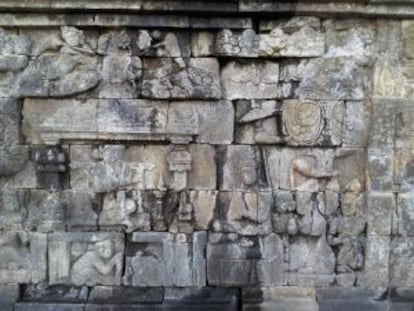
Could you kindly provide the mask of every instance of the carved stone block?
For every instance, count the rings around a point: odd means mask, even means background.
[[[261,31],[271,31],[265,34],[260,34],[260,40],[259,55],[265,57],[316,57],[324,54],[325,44],[325,37],[321,29],[321,23],[320,19],[313,17],[295,17],[288,20],[264,22],[261,25]]]
[[[26,146],[20,145],[20,113],[21,105],[19,101],[15,99],[6,99],[0,98],[0,176],[10,176],[15,174],[21,170],[26,163],[28,156],[28,149]]]
[[[36,171],[37,181],[40,186],[49,190],[56,191],[64,189],[65,181],[64,174],[67,170],[67,156],[64,150],[58,146],[54,146],[52,147],[36,147],[32,149],[32,155],[36,164]]]
[[[394,237],[391,242],[391,248],[389,268],[390,268],[390,282],[391,286],[402,287],[414,287],[414,264],[412,259],[413,257],[414,244],[411,237]]]
[[[85,303],[88,299],[89,291],[88,287],[84,286],[80,287],[76,287],[68,285],[52,285],[50,286],[44,283],[40,283],[38,284],[30,285],[25,287],[22,294],[21,301],[28,302],[38,302],[73,303]]]
[[[244,145],[233,145],[219,149],[219,182],[220,190],[230,191],[241,190],[251,191],[268,187],[264,174],[259,149],[255,147]]]
[[[277,117],[280,115],[280,109],[276,101],[258,101],[254,100],[250,101],[241,100],[236,103],[236,118],[237,122],[236,133],[236,142],[243,144],[274,144],[283,142],[282,133],[279,132],[280,122],[280,118]]]
[[[327,55],[336,57],[340,56],[363,57],[371,56],[375,53],[376,31],[376,25],[375,21],[359,19],[347,19],[345,20],[326,20],[323,25],[326,30],[326,35]]]
[[[326,286],[332,283],[334,279],[335,259],[335,255],[333,250],[328,243],[325,236],[322,236],[318,238],[310,238],[300,237],[289,245],[289,277],[288,284],[298,286]]]
[[[46,281],[47,269],[47,239],[46,234],[36,233],[30,233],[19,231],[11,231],[7,232],[3,232],[0,238],[0,283],[37,283]]]
[[[410,148],[403,148],[399,149],[394,149],[394,185],[399,186],[400,192],[410,192],[414,190],[414,180],[413,176],[414,160],[414,149]]]
[[[363,271],[362,275],[358,279],[358,283],[362,286],[368,286],[368,284],[371,286],[383,287],[389,285],[390,277],[390,271],[393,267],[390,261],[392,257],[392,254],[390,258],[390,237],[383,236],[379,236],[375,237],[372,236],[367,239],[365,247],[365,257]],[[405,286],[401,283],[399,283],[400,286]]]
[[[127,245],[126,254],[126,269],[123,281],[124,285],[130,285],[139,287],[158,286],[205,286],[206,282],[205,271],[205,259],[204,255],[206,242],[206,232],[197,232],[192,235],[163,233],[153,233],[133,233]]]
[[[70,55],[66,54],[54,55],[44,54],[29,63],[27,67],[19,78],[16,91],[18,96],[27,97],[60,97],[74,95],[85,92],[97,86],[100,80],[100,75],[97,71],[97,59],[89,56],[81,55]]]
[[[375,193],[372,192],[368,194],[367,207],[367,223],[368,221],[367,232],[368,236],[387,236],[391,235],[392,221],[392,216],[396,209],[395,197],[393,193]]]
[[[362,147],[367,145],[370,133],[371,113],[371,103],[363,101],[347,101],[346,104],[345,113],[343,122],[342,137],[342,142],[344,147]]]
[[[369,148],[368,151],[368,157],[367,162],[368,172],[367,176],[368,180],[368,186],[371,191],[391,191],[393,187],[393,167],[394,159],[392,150],[387,148],[382,149],[376,148]]]
[[[142,60],[138,57],[132,57],[128,55],[116,56],[111,55],[103,57],[102,74],[102,82],[100,85],[99,98],[136,98],[139,94],[139,86],[142,76]]]
[[[414,236],[414,197],[413,193],[399,193],[398,196],[398,201],[397,210],[394,221],[395,233],[405,236]]]
[[[240,33],[233,33],[233,31],[229,29],[223,29],[217,33],[215,40],[215,54],[219,56],[244,57],[257,57],[259,49],[259,37],[253,29],[247,29]]]
[[[212,56],[214,52],[215,38],[215,37],[214,33],[206,31],[201,31],[199,32],[195,32],[192,34],[191,41],[192,56],[195,57],[203,57]]]
[[[282,149],[281,152],[280,165],[285,169],[281,171],[280,182],[281,189],[297,190],[299,191],[318,192],[327,189],[333,189],[337,188],[337,182],[335,182],[336,176],[334,169],[332,166],[333,154],[333,150],[300,149]]]
[[[238,233],[242,235],[256,235],[258,232],[258,197],[257,193],[241,192],[220,192],[218,198],[218,202],[217,206],[219,218],[214,220],[213,226],[213,230],[217,232],[229,232]]]
[[[146,98],[167,99],[199,99],[220,98],[221,92],[219,74],[219,66],[217,60],[212,58],[156,58],[150,59],[148,58],[144,60],[144,72],[142,86],[142,96]]]
[[[234,122],[229,122],[229,120],[234,120],[234,109],[231,101],[223,101],[209,102],[194,102],[188,103],[195,106],[198,112],[199,124],[199,134],[196,139],[197,143],[208,144],[230,144],[233,142]]]
[[[236,234],[210,234],[207,249],[207,276],[209,284],[219,286],[255,286],[259,285],[266,286],[271,286],[284,284],[284,275],[285,267],[283,259],[284,253],[283,241],[278,235],[274,234],[262,237],[255,236],[251,237],[241,237]]]
[[[26,100],[24,107],[24,133],[30,142],[37,143],[56,144],[62,139],[82,140],[87,139],[94,139],[157,140],[166,139],[167,133],[167,124],[168,104],[157,102],[152,102],[140,100],[89,100],[84,103],[73,100],[61,100],[57,101],[47,100]],[[189,126],[194,124],[193,120],[183,119],[182,129]],[[187,136],[187,131],[181,132],[179,128],[171,134]],[[72,118],[67,118],[68,114]]]
[[[295,95],[301,98],[321,100],[360,100],[368,98],[371,89],[370,82],[371,64],[365,60],[359,60],[358,58],[334,57],[332,58],[321,58],[307,61],[303,61],[300,65],[300,82],[298,87],[295,91]],[[330,86],[335,85],[335,87]]]
[[[188,188],[196,190],[213,190],[217,188],[216,182],[217,184],[216,163],[216,153],[214,147],[207,145],[199,145],[194,144],[190,146],[190,151],[192,158],[191,170],[188,173]]]
[[[123,189],[134,188],[143,189],[145,185],[144,175],[145,167],[143,159],[144,155],[144,149],[141,145],[128,148],[122,145],[105,145],[101,146],[81,145],[72,145],[70,152],[71,170],[70,172],[72,189],[99,192],[107,192],[116,189]]]
[[[210,229],[210,227],[214,218],[214,214],[216,206],[217,191],[208,191],[189,191],[189,200],[192,205],[194,213],[194,230],[206,230]]]
[[[124,236],[117,233],[56,233],[48,235],[49,245],[48,255],[49,261],[49,284],[66,284],[95,286],[99,284],[104,285],[120,285],[123,268],[124,244]]]
[[[283,126],[285,139],[289,145],[329,145],[333,146],[341,144],[343,119],[345,110],[344,103],[340,101],[315,101],[285,100],[283,106]]]
[[[243,62],[233,61],[224,66],[221,73],[221,77],[223,85],[225,98],[228,99],[267,99],[279,97],[280,92],[278,84],[279,80],[279,63],[267,61],[255,62],[249,61],[245,63]]]
[[[151,227],[150,211],[144,207],[144,193],[141,191],[135,190],[129,192],[123,191],[119,191],[115,193],[107,193],[104,197],[102,209],[99,216],[99,226],[101,230],[113,230],[130,232],[137,231],[149,231]]]

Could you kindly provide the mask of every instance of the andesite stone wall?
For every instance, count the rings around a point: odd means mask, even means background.
[[[409,3],[389,5],[390,15],[381,1],[328,4],[251,1],[195,2],[159,0],[136,7],[126,1],[85,2],[71,7],[70,1],[45,1],[0,1],[0,311],[251,310],[340,311],[411,311],[414,306],[414,22],[400,12],[413,10]],[[365,6],[370,14],[343,15],[349,10]]]

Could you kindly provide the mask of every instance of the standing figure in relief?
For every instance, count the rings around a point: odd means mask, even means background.
[[[29,260],[28,241],[27,237],[25,233],[20,234],[16,233],[5,234],[3,233],[0,237],[0,269],[14,270],[25,269],[29,269]]]
[[[102,284],[104,285],[114,279],[120,279],[120,275],[122,271],[122,266],[123,258],[122,253],[114,254],[114,248],[113,243],[109,240],[106,240],[95,243],[93,250],[89,250],[78,259],[73,265],[71,277],[72,281],[75,285]]]

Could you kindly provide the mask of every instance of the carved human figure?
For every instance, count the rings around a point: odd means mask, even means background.
[[[293,188],[299,191],[306,191],[317,192],[325,189],[328,181],[339,174],[336,171],[323,169],[324,168],[318,168],[316,156],[311,154],[306,154],[297,157],[292,160],[290,170],[290,183]]]
[[[181,51],[176,35],[172,33],[168,33],[163,36],[163,34],[159,31],[153,31],[152,34],[152,38],[158,41],[160,41],[159,42],[153,45],[152,48],[156,49],[156,56],[159,57],[181,57]]]
[[[72,54],[86,53],[87,54],[94,54],[93,50],[87,42],[84,32],[74,27],[62,26],[61,29],[61,36],[63,40],[63,46],[61,49],[61,53]]]
[[[0,269],[14,270],[25,269],[29,269],[29,258],[28,241],[26,233],[10,233],[0,235]]]
[[[115,279],[119,282],[122,270],[123,256],[121,252],[114,254],[114,246],[111,240],[106,240],[95,243],[92,250],[89,250],[84,254],[73,264],[71,276],[72,283],[76,285],[93,284],[106,284],[108,279]]]

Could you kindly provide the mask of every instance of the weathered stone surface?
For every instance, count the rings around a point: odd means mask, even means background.
[[[260,34],[260,40],[259,55],[265,57],[315,57],[324,55],[325,41],[325,37],[321,29],[321,23],[320,19],[313,17],[295,17],[288,20],[262,23],[261,30],[272,30],[267,34]]]
[[[368,167],[368,172],[367,176],[368,180],[368,186],[371,191],[391,191],[393,187],[393,163],[394,159],[392,150],[387,148],[380,149],[378,148],[369,148],[368,151],[368,157],[367,161]]]
[[[278,235],[272,234],[265,237],[241,237],[236,234],[210,234],[207,249],[207,277],[209,284],[219,286],[267,286],[280,285],[284,283],[284,275],[285,265],[283,261],[284,255],[283,241]]]
[[[49,273],[49,284],[71,284],[79,286],[84,285],[92,286],[97,285],[120,285],[123,266],[124,239],[123,235],[116,233],[107,233],[98,232],[94,233],[55,233],[48,236],[49,247],[48,251]]]
[[[217,191],[190,191],[189,195],[190,203],[192,204],[194,213],[194,222],[195,222],[194,226],[196,230],[206,230],[210,229],[214,216],[216,205],[217,195]]]
[[[13,285],[0,285],[0,303],[4,311],[13,311],[13,306],[15,302],[19,299],[20,293],[19,285],[15,284]]]
[[[139,87],[140,79],[142,76],[142,62],[139,57],[121,56],[112,56],[111,55],[103,57],[102,74],[102,82],[100,86],[99,98],[136,98],[139,93]]]
[[[414,58],[413,49],[414,40],[412,32],[414,28],[414,24],[411,21],[407,20],[403,21],[401,26],[402,28],[403,50],[404,56],[411,59]]]
[[[15,283],[36,283],[46,281],[47,265],[46,255],[47,249],[47,239],[46,234],[20,231],[11,231],[7,232],[3,232],[0,241],[0,284]]]
[[[216,154],[215,150],[212,146],[206,145],[197,145],[193,144],[195,145],[191,145],[190,152],[192,156],[192,162],[191,169],[188,174],[188,186],[190,189],[201,190],[211,190],[216,189],[217,176],[216,173]]]
[[[271,287],[269,288],[242,288],[243,311],[264,310],[273,310],[288,311],[292,310],[303,311],[318,311],[319,309],[316,300],[316,292],[313,288],[283,287]]]
[[[15,304],[15,306],[14,310],[17,311],[84,311],[85,306],[84,304],[62,303],[56,304],[58,303],[42,303],[20,302]]]
[[[319,311],[326,311],[336,310],[340,311],[353,310],[385,311],[389,310],[389,303],[386,298],[387,294],[386,289],[361,289],[357,288],[347,289],[339,289],[332,288],[328,289],[318,289],[318,295]]]
[[[399,148],[394,151],[394,157],[395,161],[394,166],[394,187],[398,187],[400,192],[410,192],[414,190],[414,183],[412,171],[413,167],[414,155],[414,149],[410,148]]]
[[[258,212],[259,208],[258,195],[257,193],[242,192],[220,192],[218,196],[217,210],[218,216],[214,221],[213,230],[219,232],[231,232],[238,233],[242,235],[256,235],[258,232]]]
[[[327,286],[331,284],[334,278],[335,258],[334,252],[328,244],[325,235],[318,238],[306,238],[300,237],[295,241],[289,245],[289,277],[288,284],[298,286]]]
[[[236,135],[235,139],[237,143],[244,144],[266,144],[281,143],[283,142],[283,138],[279,130],[278,123],[279,125],[278,117],[280,114],[280,108],[276,101],[272,100],[266,101],[259,101],[253,100],[249,101],[241,100],[236,102],[236,120],[237,124],[236,131]]]
[[[339,101],[308,101],[288,100],[283,103],[283,127],[286,142],[290,145],[341,145],[342,127],[345,110],[343,102]]]
[[[393,222],[393,233],[398,234],[404,236],[414,236],[414,224],[413,220],[414,216],[414,195],[411,193],[398,193],[397,208],[396,213],[392,216],[394,217]]]
[[[50,286],[44,283],[39,283],[41,284],[30,285],[24,288],[21,300],[25,302],[38,302],[71,303],[81,303],[86,302],[88,298],[89,290],[86,286],[80,287],[76,287],[65,285],[54,285]]]
[[[214,46],[215,36],[213,33],[205,31],[200,31],[202,32],[196,32],[192,34],[191,40],[192,56],[195,57],[203,57],[212,56],[214,52]]]
[[[199,133],[196,139],[196,143],[209,144],[230,144],[233,142],[234,122],[233,122],[235,113],[231,101],[224,101],[211,102],[190,102],[195,107],[198,113],[199,129]]]
[[[343,121],[342,136],[342,142],[344,147],[360,147],[367,146],[370,133],[371,114],[371,105],[370,101],[348,101],[345,105],[345,113]]]
[[[94,58],[82,55],[67,55],[63,54],[58,56],[50,55],[42,55],[38,58],[29,64],[17,81],[16,95],[26,97],[59,97],[79,94],[89,90],[97,86],[100,80],[100,74],[96,71],[97,64]]]
[[[391,290],[390,294],[391,306],[391,310],[394,311],[408,311],[413,308],[412,307],[414,304],[414,293],[412,289],[410,288],[396,288]]]
[[[361,100],[369,97],[370,93],[370,78],[371,66],[370,62],[365,59],[352,58],[346,57],[335,57],[331,58],[321,58],[313,60],[305,61],[300,64],[300,80],[299,87],[295,90],[295,95],[301,98],[325,100]]]
[[[394,194],[390,193],[368,193],[367,212],[368,223],[367,232],[369,236],[373,235],[374,236],[388,236],[391,234],[392,220],[392,216],[396,208],[395,198]]]
[[[146,58],[144,61],[144,72],[142,86],[142,96],[146,98],[167,99],[215,99],[221,97],[221,91],[219,75],[219,65],[216,59],[212,58],[164,58],[152,59]]]
[[[247,29],[242,32],[238,33],[233,33],[233,31],[229,29],[223,29],[217,33],[215,40],[215,54],[219,56],[244,57],[257,57],[259,50],[259,42],[260,38],[253,29]]]
[[[358,284],[365,287],[369,285],[378,287],[381,286],[385,286],[389,283],[390,271],[392,268],[389,255],[390,253],[390,237],[383,236],[379,236],[375,237],[371,236],[366,240],[365,252],[365,256],[364,267],[362,275],[358,279]]]
[[[122,287],[96,286],[91,291],[88,300],[90,303],[101,304],[136,304],[145,303],[149,304],[162,303],[164,296],[164,292],[163,288],[144,288]]]
[[[178,119],[175,110],[168,111],[169,105],[165,103],[140,100],[115,100],[89,100],[85,103],[69,100],[52,101],[26,100],[24,107],[24,133],[30,142],[37,143],[55,144],[62,139],[82,140],[89,139],[157,140],[165,140],[169,132],[171,136],[184,137],[197,134],[198,132],[188,133],[188,128],[197,124],[197,116],[193,113],[194,117],[190,118],[186,115],[179,119],[181,123],[180,128],[167,123],[169,113],[171,117],[170,123]],[[69,112],[72,117],[67,119]]]
[[[391,286],[398,287],[414,287],[414,270],[412,258],[413,258],[413,250],[414,250],[412,238],[410,237],[394,237],[391,242],[390,263],[390,282]]]
[[[121,145],[105,145],[101,146],[81,145],[72,145],[70,152],[71,170],[71,187],[76,190],[88,190],[98,192],[107,192],[115,189],[130,188],[134,187],[140,189],[144,188],[145,182],[144,177],[145,167],[143,161],[144,148],[141,146],[135,146],[128,149]]]
[[[135,231],[149,231],[151,227],[150,211],[144,207],[144,194],[138,190],[133,191],[119,191],[115,193],[113,192],[105,194],[102,206],[102,210],[99,215],[99,228],[102,230],[113,230],[130,232]]]
[[[280,92],[278,84],[279,78],[279,66],[277,62],[263,61],[257,62],[249,61],[245,62],[233,61],[223,67],[221,75],[224,91],[224,95],[226,99],[269,99],[279,97]]]
[[[205,286],[206,279],[205,274],[205,260],[206,232],[196,232],[192,235],[179,234],[159,233],[152,232],[150,233],[133,233],[126,247],[126,268],[123,280],[124,285],[131,285],[137,287],[160,286],[176,286],[181,287],[190,286]]]
[[[252,191],[266,187],[266,179],[263,175],[263,165],[258,148],[244,145],[231,145],[233,146],[224,147],[219,150],[219,184],[220,190],[231,191],[239,190]]]
[[[21,105],[19,101],[15,99],[6,99],[0,98],[0,176],[10,176],[15,174],[23,168],[28,158],[28,149],[26,146],[20,145],[20,113]]]
[[[373,55],[375,48],[376,25],[375,21],[371,21],[363,19],[351,19],[341,20],[328,20],[324,22],[324,27],[327,31],[326,36],[326,40],[327,50],[326,55],[336,57],[341,56],[364,57]]]

